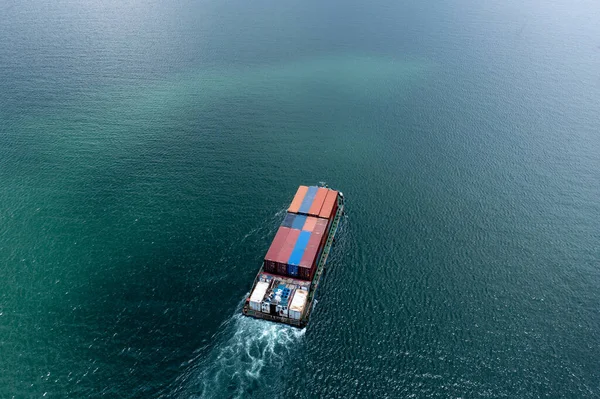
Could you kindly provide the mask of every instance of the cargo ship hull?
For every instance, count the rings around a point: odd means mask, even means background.
[[[314,271],[311,279],[302,279],[295,276],[284,275],[272,272],[277,270],[270,266],[269,271],[265,271],[266,258],[255,279],[252,288],[243,306],[242,313],[247,316],[279,323],[287,324],[299,328],[303,328],[307,325],[310,318],[317,290],[325,268],[344,210],[344,198],[342,193],[337,194],[335,212],[330,218],[323,238],[323,242],[317,258],[314,263]],[[264,300],[258,305],[259,301],[254,298],[264,298],[269,293],[279,299],[280,304],[283,300],[284,305],[266,304]],[[304,304],[300,307],[295,304]],[[291,292],[292,298],[289,298]]]

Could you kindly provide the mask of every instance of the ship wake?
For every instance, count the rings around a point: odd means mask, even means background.
[[[201,354],[189,361],[188,370],[178,379],[176,389],[168,397],[189,398],[241,398],[265,393],[273,388],[266,381],[278,380],[278,375],[290,360],[293,351],[297,350],[299,341],[304,337],[305,330],[250,318],[237,313],[224,323],[216,337],[214,346],[207,353]]]

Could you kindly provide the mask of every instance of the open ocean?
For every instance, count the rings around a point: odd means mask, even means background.
[[[600,398],[600,3],[596,0],[451,1],[183,0],[3,0],[0,9],[0,398]],[[239,312],[264,255],[298,186],[322,182],[344,192],[347,211],[308,328],[301,330],[242,317]]]

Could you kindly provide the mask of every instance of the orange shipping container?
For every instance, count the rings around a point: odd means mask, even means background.
[[[313,232],[315,226],[317,221],[317,218],[309,216],[308,216],[302,229],[302,230],[306,231]]]
[[[312,204],[309,210],[308,214],[311,215],[315,216],[319,216],[320,211],[325,200],[328,192],[329,190],[325,188],[319,188],[316,194]]]
[[[300,207],[308,190],[308,186],[299,186],[299,187],[295,196],[289,208],[288,207],[288,212],[294,213],[298,213]]]
[[[338,192],[334,190],[329,190],[326,198],[319,214],[320,217],[330,219],[336,203],[337,199]]]

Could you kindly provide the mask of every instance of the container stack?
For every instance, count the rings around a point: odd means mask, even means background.
[[[288,317],[296,319],[300,319],[306,305],[310,283],[272,275],[262,274],[251,295],[249,301],[249,308],[255,311],[275,316]]]
[[[306,280],[312,280],[323,248],[326,242],[329,228],[337,210],[338,202],[338,191],[314,186],[300,186],[276,235],[264,259],[264,272]]]

